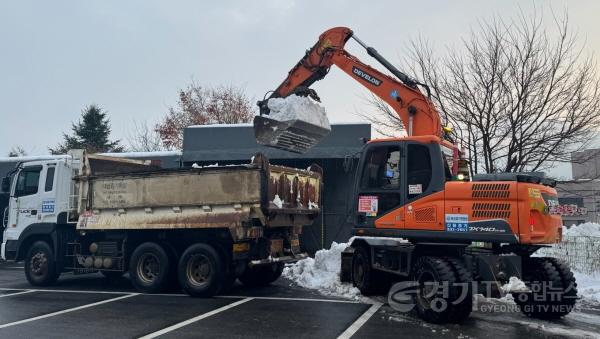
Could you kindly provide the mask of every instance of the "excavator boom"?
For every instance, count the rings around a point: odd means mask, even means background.
[[[353,31],[344,27],[337,27],[324,32],[316,43],[292,69],[286,78],[268,98],[258,102],[261,114],[254,119],[255,136],[258,142],[265,145],[300,153],[304,152],[316,144],[328,134],[329,130],[321,126],[303,120],[299,117],[288,121],[281,121],[269,118],[268,100],[272,98],[284,98],[290,95],[308,96],[320,102],[319,96],[309,87],[315,82],[324,78],[332,65],[335,65],[387,103],[397,112],[403,123],[409,136],[429,135],[443,136],[439,114],[427,96],[421,92],[418,85],[426,86],[417,82],[398,70],[373,48],[368,46],[354,35]],[[387,75],[362,62],[344,49],[346,42],[351,38],[358,42],[368,53],[385,67],[393,76]]]

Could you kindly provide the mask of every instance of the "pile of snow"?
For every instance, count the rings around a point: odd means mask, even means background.
[[[577,284],[578,294],[582,299],[582,300],[590,303],[599,304],[600,302],[600,276],[594,276],[581,273],[574,271],[575,278]]]
[[[502,286],[501,290],[506,294],[514,292],[525,292],[529,291],[529,289],[523,281],[518,278],[513,276],[509,278],[509,282]]]
[[[588,222],[589,223],[585,223],[577,225],[573,225],[569,228],[563,226],[563,236],[591,236],[600,237],[600,224]]]
[[[314,258],[306,258],[286,267],[283,272],[283,276],[291,280],[300,286],[311,289],[314,289],[325,295],[336,296],[345,298],[358,300],[361,296],[360,291],[349,283],[341,283],[339,276],[341,265],[341,252],[349,245],[345,243],[337,243],[333,242],[330,249],[324,249],[317,252]]]
[[[302,120],[312,124],[317,125],[329,130],[331,129],[326,113],[324,108],[307,97],[303,97],[295,95],[291,95],[285,98],[270,98],[267,105],[270,110],[269,118],[280,121]]]

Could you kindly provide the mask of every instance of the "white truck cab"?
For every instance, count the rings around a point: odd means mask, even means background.
[[[27,161],[19,164],[11,178],[4,178],[2,186],[10,192],[9,204],[3,213],[3,224],[4,234],[1,249],[1,256],[3,260],[16,260],[19,239],[31,233],[36,233],[54,227],[58,224],[67,224],[69,220],[69,213],[73,211],[74,183],[72,179],[78,168],[78,161],[73,161],[72,157],[61,156],[54,159]]]

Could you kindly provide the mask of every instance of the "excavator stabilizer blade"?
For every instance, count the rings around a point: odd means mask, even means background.
[[[256,116],[253,120],[255,136],[258,143],[263,145],[297,153],[304,153],[309,149],[318,143],[329,134],[330,130],[329,126],[321,126],[298,119],[285,121],[281,121],[264,116]]]

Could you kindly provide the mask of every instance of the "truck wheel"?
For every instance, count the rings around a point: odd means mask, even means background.
[[[451,264],[442,258],[425,256],[418,259],[413,268],[412,278],[418,285],[418,289],[413,298],[418,315],[427,322],[436,323],[445,323],[454,320],[452,314],[456,309],[451,305],[456,302],[460,296],[457,292],[456,285],[457,280],[456,275]],[[443,293],[447,285],[447,293]]]
[[[247,267],[244,272],[238,279],[246,286],[253,287],[265,286],[277,280],[281,275],[283,271],[284,267],[284,263],[274,263],[272,264],[255,266],[251,267]]]
[[[162,291],[167,287],[168,283],[169,266],[170,266],[168,255],[160,245],[152,242],[147,242],[138,246],[133,253],[130,260],[129,271],[130,276],[133,286],[139,291],[145,293],[157,293]]]
[[[531,289],[531,293],[513,293],[514,301],[520,306],[521,312],[530,317],[549,320],[553,319],[557,319],[569,313],[573,310],[577,297],[577,286],[574,276],[567,264],[560,260],[552,258],[535,257],[537,258],[529,258],[524,263],[523,274],[526,285]]]
[[[225,275],[225,268],[222,259],[216,250],[208,244],[199,243],[191,246],[184,252],[179,261],[178,270],[178,276],[179,282],[184,291],[190,295],[196,297],[209,297],[218,293],[221,289],[224,283]]]
[[[25,261],[25,274],[29,283],[34,286],[46,286],[53,285],[57,280],[60,275],[56,268],[56,264],[53,251],[49,244],[44,241],[36,241],[31,247],[28,252]]]

